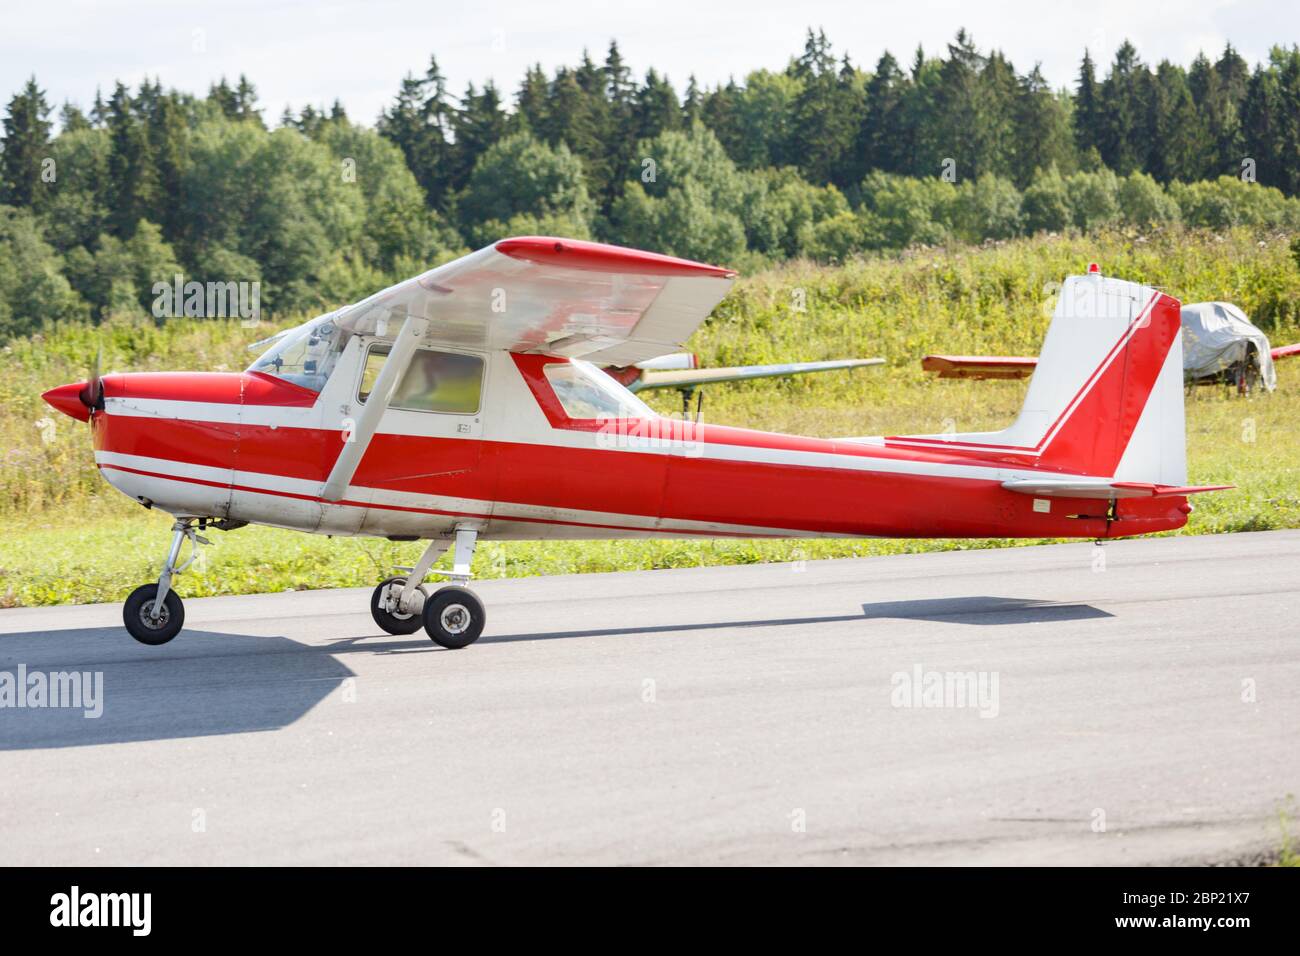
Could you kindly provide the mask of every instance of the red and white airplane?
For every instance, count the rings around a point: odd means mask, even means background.
[[[424,629],[442,647],[464,647],[480,636],[486,618],[482,603],[466,586],[477,540],[715,537],[1117,537],[1178,528],[1188,520],[1190,494],[1226,486],[1186,487],[1179,301],[1151,288],[1095,274],[1067,279],[1019,418],[1000,432],[837,439],[797,437],[660,417],[598,366],[625,368],[678,350],[727,292],[736,276],[731,270],[651,253],[569,239],[509,238],[281,334],[244,373],[114,373],[44,393],[51,406],[91,424],[97,466],[114,488],[177,519],[159,580],[134,590],[123,608],[127,631],[145,644],[164,644],[182,628],[184,607],[172,587],[186,539],[197,549],[200,530],[261,524],[331,535],[363,535],[430,542],[413,570],[378,584],[370,605],[376,624],[393,635]],[[454,549],[449,585],[430,591],[423,585],[436,558]]]

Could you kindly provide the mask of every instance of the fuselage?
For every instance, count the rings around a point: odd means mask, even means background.
[[[783,435],[648,415],[583,417],[561,401],[546,367],[569,360],[534,354],[483,352],[482,388],[478,406],[453,413],[389,408],[342,499],[326,502],[320,493],[357,415],[366,350],[375,344],[353,339],[319,391],[258,371],[239,373],[136,373],[104,377],[104,408],[91,415],[96,463],[112,486],[144,504],[178,515],[244,521],[324,534],[431,538],[468,524],[486,539],[673,537],[1109,537],[1178,528],[1188,520],[1184,498],[1105,500],[1058,498],[1043,512],[1033,498],[1003,488],[1004,481],[1043,473],[1022,451],[951,449],[934,440],[895,438],[836,440]]]

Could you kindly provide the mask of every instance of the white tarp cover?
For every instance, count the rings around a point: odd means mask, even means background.
[[[1269,342],[1265,334],[1252,324],[1241,309],[1231,303],[1209,302],[1182,306],[1181,317],[1185,376],[1195,379],[1212,376],[1246,359],[1248,343],[1254,343],[1260,371],[1260,383],[1270,391],[1276,388],[1276,376]]]

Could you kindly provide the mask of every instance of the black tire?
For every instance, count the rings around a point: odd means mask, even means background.
[[[398,576],[387,579],[379,584],[372,593],[371,604],[371,611],[373,619],[380,628],[392,635],[407,635],[418,631],[422,625],[421,614],[394,614],[381,607],[380,600],[385,588],[395,584],[404,585],[407,578]]]
[[[484,606],[478,597],[467,589],[456,586],[447,586],[436,591],[425,603],[422,616],[425,630],[434,642],[445,648],[458,649],[465,647],[477,640],[483,629],[486,618]]]
[[[125,627],[134,639],[141,643],[152,646],[164,645],[171,640],[181,631],[184,621],[183,603],[174,591],[169,590],[165,599],[157,623],[149,617],[157,592],[157,583],[140,586],[129,595],[123,606],[123,616]]]

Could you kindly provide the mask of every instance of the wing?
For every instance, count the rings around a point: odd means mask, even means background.
[[[1281,346],[1271,349],[1271,356],[1276,361],[1285,358],[1293,357],[1300,354],[1300,343],[1285,346]]]
[[[647,370],[628,387],[634,392],[656,388],[689,388],[705,384],[769,377],[779,377],[840,369],[881,365],[885,363],[883,358],[852,359],[735,367],[665,371]]]
[[[735,272],[663,255],[596,243],[544,237],[523,237],[503,240],[389,288],[332,314],[332,321],[343,330],[393,339],[391,349],[355,422],[351,441],[344,444],[321,490],[323,500],[341,500],[391,400],[392,394],[420,343],[583,357],[609,365],[629,365],[677,350],[731,287]]]
[[[1038,361],[1034,357],[929,355],[922,359],[922,368],[927,371],[937,372],[940,378],[987,379],[1019,379],[1031,375]]]
[[[673,257],[604,244],[546,237],[523,237],[503,240],[384,290],[338,312],[337,324],[354,332],[390,336],[407,317],[427,320],[426,342],[471,348],[534,352],[580,357],[602,364],[627,365],[678,350],[732,286],[734,271]]]

